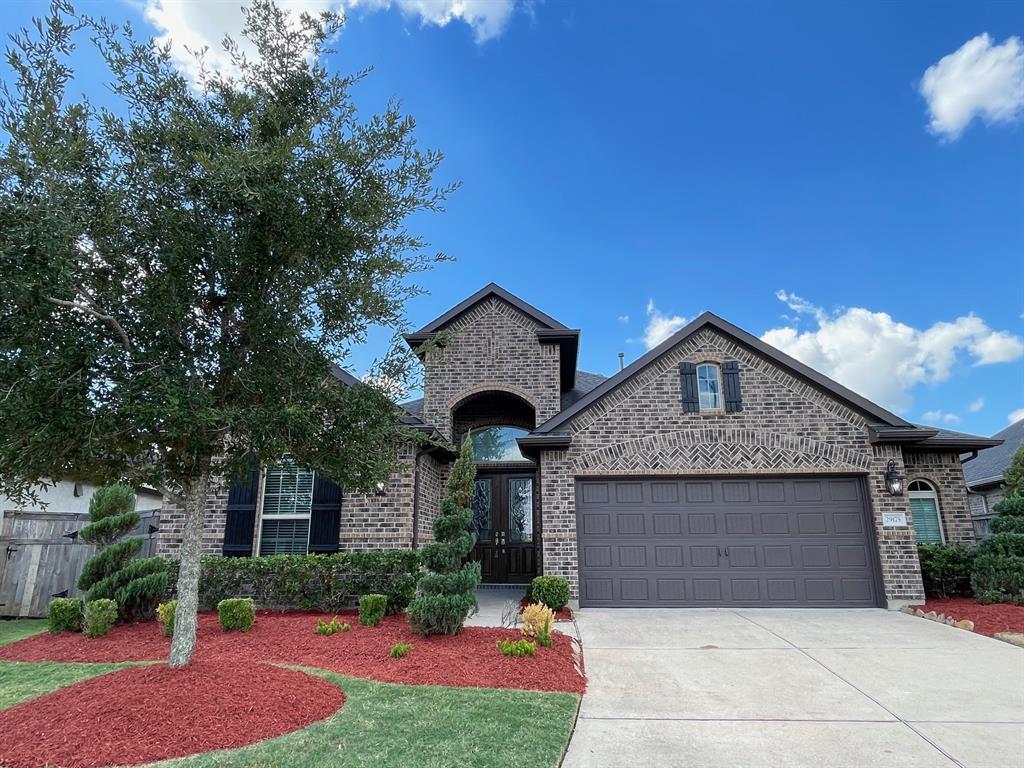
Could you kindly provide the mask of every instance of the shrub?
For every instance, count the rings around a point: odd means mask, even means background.
[[[325,622],[321,619],[317,620],[315,628],[315,634],[325,636],[329,636],[341,631],[342,626],[337,616],[334,616],[330,622]]]
[[[946,545],[925,543],[918,545],[918,549],[923,581],[926,595],[943,598],[971,595],[971,570],[975,554],[974,549],[960,545]]]
[[[390,648],[389,657],[394,658],[401,658],[408,654],[412,649],[414,645],[407,643],[400,642],[395,644]]]
[[[548,606],[553,611],[561,610],[568,604],[570,597],[570,587],[566,578],[555,576],[538,576],[532,580],[528,593],[530,600],[540,602]]]
[[[466,619],[478,607],[474,591],[480,581],[480,563],[466,560],[475,543],[475,536],[470,530],[472,511],[469,506],[474,492],[475,467],[471,440],[468,434],[462,445],[459,457],[452,466],[445,488],[446,496],[442,502],[440,513],[433,521],[435,540],[421,548],[421,559],[430,571],[419,579],[415,597],[408,607],[407,616],[411,627],[421,636],[436,634],[453,635],[460,631]]]
[[[535,638],[542,647],[551,647],[551,633],[554,622],[554,612],[547,606],[542,603],[538,602],[529,605],[522,611],[522,619],[523,623],[521,631],[526,638]]]
[[[534,656],[536,651],[536,643],[523,639],[514,640],[506,639],[499,639],[496,644],[501,653],[506,656],[515,657]]]
[[[84,613],[84,634],[90,638],[96,638],[107,634],[118,617],[118,606],[114,600],[106,599],[100,599],[86,602]]]
[[[1009,533],[1024,533],[1024,516],[1003,515],[999,515],[991,521],[990,530],[992,534]]]
[[[165,637],[171,637],[173,634],[175,615],[177,604],[176,599],[157,605],[157,615],[162,627],[162,632]]]
[[[367,594],[360,597],[359,602],[359,621],[361,625],[374,627],[378,625],[385,614],[387,600],[386,596],[377,594]]]
[[[1024,533],[1020,530],[1024,525],[1024,493],[1008,483],[1008,494],[993,508],[999,513],[992,523],[993,535],[978,544],[973,564],[971,579],[974,593],[988,602],[1004,602],[1024,604]],[[1014,458],[1015,466],[1020,463],[1024,453],[1022,448]]]
[[[71,598],[55,598],[50,601],[48,609],[48,627],[50,632],[54,634],[67,631],[78,632],[82,630],[83,618],[82,614],[83,608],[81,600]]]
[[[255,616],[255,610],[252,598],[229,598],[219,602],[217,607],[220,626],[226,631],[239,630],[245,632],[249,631],[254,624]]]

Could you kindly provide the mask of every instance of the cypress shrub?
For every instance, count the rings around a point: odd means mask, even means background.
[[[975,554],[974,549],[960,545],[947,545],[928,543],[918,544],[919,557],[926,596],[943,598],[972,595],[971,580],[972,566]]]
[[[993,508],[998,514],[991,524],[993,535],[978,544],[972,571],[972,586],[976,595],[985,602],[1004,602],[1024,604],[1024,446],[1016,452],[1011,466],[1004,475],[1007,485],[1006,496]]]

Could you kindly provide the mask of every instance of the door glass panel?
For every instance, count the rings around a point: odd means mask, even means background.
[[[492,480],[488,479],[475,479],[474,484],[474,494],[470,504],[473,512],[472,527],[478,541],[489,541],[491,537],[491,524]]]
[[[533,478],[515,478],[509,480],[509,539],[511,543],[533,541]]]

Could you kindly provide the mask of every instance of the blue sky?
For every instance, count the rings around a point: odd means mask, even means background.
[[[464,182],[444,213],[414,222],[433,244],[458,259],[419,280],[431,293],[409,305],[410,323],[418,327],[492,279],[570,326],[582,328],[580,367],[608,374],[617,369],[617,352],[635,360],[661,334],[709,309],[911,419],[982,434],[998,432],[1024,404],[1024,79],[1024,6],[1013,3],[585,3],[472,0],[453,10],[451,0],[363,0],[355,5],[329,65],[344,72],[373,64],[375,72],[358,87],[357,100],[367,115],[395,95],[418,121],[420,141],[447,153],[440,179]],[[215,42],[234,22],[236,4],[149,2],[78,4],[82,10],[133,20],[140,31]],[[43,3],[22,3],[0,9],[5,33],[46,11]],[[380,332],[373,348],[354,351],[351,367],[362,373],[388,336]],[[302,0],[303,7],[326,5],[329,0]],[[86,70],[83,87],[99,88]]]

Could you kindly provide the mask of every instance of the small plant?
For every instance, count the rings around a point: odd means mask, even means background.
[[[338,617],[334,616],[330,622],[325,622],[321,619],[318,619],[316,624],[315,631],[316,635],[330,636],[342,630],[342,625],[339,621]]]
[[[341,626],[341,631],[344,632],[349,632],[351,628],[349,624],[344,622]]]
[[[90,638],[97,638],[107,634],[117,619],[118,615],[118,606],[114,600],[106,599],[98,599],[86,603],[84,613],[84,634]]]
[[[82,603],[79,599],[67,598],[55,598],[50,601],[48,612],[48,627],[50,632],[54,634],[66,631],[77,632],[82,631]]]
[[[542,603],[538,602],[529,605],[522,611],[523,623],[521,631],[526,638],[535,638],[542,647],[552,647],[551,634],[554,622],[554,612],[547,606]]]
[[[400,642],[395,644],[390,648],[389,657],[394,658],[401,658],[408,654],[413,649],[413,644]]]
[[[162,627],[162,632],[165,637],[170,637],[173,635],[175,615],[177,604],[177,600],[171,600],[165,603],[160,603],[157,607],[157,615]]]
[[[226,631],[239,630],[245,632],[249,631],[255,622],[255,610],[252,598],[229,598],[219,602],[217,607],[220,626]]]
[[[536,643],[523,639],[512,640],[510,639],[499,639],[496,644],[501,653],[506,656],[515,657],[534,656],[536,651]]]
[[[567,605],[570,598],[570,587],[566,578],[555,576],[538,576],[533,579],[528,590],[528,595],[531,601],[540,602],[548,606],[551,610],[556,612],[562,609]]]
[[[386,611],[387,603],[387,597],[379,594],[365,594],[360,597],[359,602],[359,621],[361,625],[374,627],[378,625],[384,616]]]

